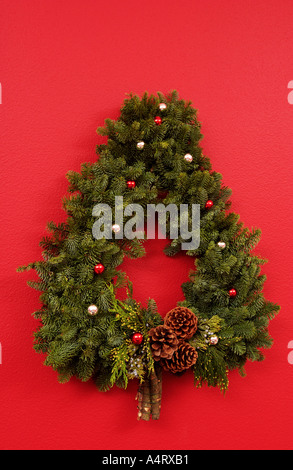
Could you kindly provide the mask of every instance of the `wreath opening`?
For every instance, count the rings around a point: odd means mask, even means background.
[[[247,361],[260,361],[264,359],[263,349],[271,347],[273,341],[268,332],[269,321],[279,312],[280,306],[267,300],[262,293],[266,277],[261,272],[261,266],[267,261],[252,253],[261,236],[260,229],[248,230],[231,209],[231,189],[222,185],[222,175],[212,169],[209,158],[203,154],[200,142],[202,136],[196,110],[191,102],[180,99],[177,91],[165,95],[159,92],[155,95],[144,94],[141,98],[130,93],[125,99],[118,120],[105,119],[105,126],[98,129],[99,134],[107,137],[107,143],[97,146],[98,159],[93,163],[82,163],[80,172],[68,171],[69,193],[62,202],[68,218],[65,223],[56,224],[52,221],[48,225],[49,234],[41,240],[43,259],[18,268],[19,271],[34,269],[39,277],[39,281],[27,281],[30,286],[40,291],[41,308],[33,314],[41,322],[34,335],[34,349],[46,355],[45,364],[57,371],[59,382],[68,382],[73,375],[83,381],[93,379],[100,391],[106,391],[115,386],[126,388],[130,379],[138,379],[138,419],[147,420],[160,418],[162,391],[162,370],[179,375],[191,368],[197,388],[205,384],[227,391],[229,371],[237,369],[241,375],[245,374],[244,366]],[[145,307],[134,299],[132,282],[119,268],[125,257],[135,259],[145,255],[144,239],[121,236],[122,225],[129,222],[130,214],[123,214],[120,224],[115,220],[111,227],[111,237],[96,238],[93,227],[97,219],[94,208],[99,204],[107,204],[114,218],[116,197],[123,197],[123,206],[137,204],[145,208],[149,204],[198,205],[200,209],[200,244],[183,252],[194,259],[194,270],[182,285],[184,299],[168,312],[159,313],[155,299],[148,299]],[[171,238],[172,220],[166,219],[166,232],[170,239],[164,250],[166,256],[177,256],[186,240],[181,237]],[[127,295],[124,299],[119,298],[118,291],[122,288],[126,289]],[[188,214],[189,226],[193,217]]]

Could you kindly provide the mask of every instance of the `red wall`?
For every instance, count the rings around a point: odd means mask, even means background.
[[[293,338],[292,293],[292,197],[293,105],[290,101],[288,84],[293,78],[293,4],[291,0],[158,0],[137,1],[59,0],[2,0],[0,8],[2,102],[0,106],[1,132],[1,304],[0,339],[2,354],[0,368],[1,397],[0,410],[0,448],[5,449],[292,449],[293,409],[293,366],[290,362],[288,344]],[[266,298],[282,305],[281,313],[270,323],[270,332],[275,341],[264,362],[247,364],[247,378],[241,378],[237,372],[230,374],[230,389],[224,398],[217,389],[194,389],[191,373],[178,378],[167,375],[164,380],[162,417],[159,422],[136,422],[135,383],[126,391],[114,389],[105,394],[97,392],[93,384],[74,381],[60,385],[54,371],[42,365],[44,358],[32,350],[32,336],[37,324],[30,314],[39,306],[38,293],[25,286],[30,273],[16,274],[16,267],[40,258],[39,242],[49,220],[64,221],[61,200],[67,190],[66,171],[79,169],[82,162],[95,160],[95,147],[99,140],[95,130],[107,117],[116,118],[126,93],[167,92],[176,88],[181,97],[194,103],[202,123],[204,153],[211,158],[214,169],[222,173],[224,184],[232,188],[232,209],[240,215],[246,226],[262,228],[263,235],[256,252],[270,260],[263,270],[268,276],[265,291]],[[161,252],[162,242],[151,242],[147,259],[129,262],[126,268],[134,283],[134,294],[143,302],[149,297],[155,297],[163,314],[182,298],[180,284],[187,278],[188,260],[166,259]]]

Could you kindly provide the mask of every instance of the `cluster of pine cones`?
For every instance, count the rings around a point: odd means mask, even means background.
[[[182,372],[189,368],[196,363],[198,355],[197,351],[186,341],[194,336],[197,329],[198,319],[192,311],[185,307],[177,307],[168,312],[164,320],[164,324],[151,329],[149,332],[150,343],[154,360],[160,363],[164,370],[170,371],[174,373]]]

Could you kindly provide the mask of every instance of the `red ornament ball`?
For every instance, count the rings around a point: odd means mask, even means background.
[[[212,200],[208,200],[205,205],[206,210],[207,209],[209,209],[214,206],[212,205],[214,204]]]
[[[132,335],[131,339],[133,343],[133,344],[138,345],[140,345],[143,341],[143,335],[141,333],[137,332]]]
[[[233,288],[229,290],[229,296],[231,297],[235,297],[237,294],[237,292],[235,288]]]
[[[162,120],[160,116],[156,116],[154,120],[154,121],[156,125],[160,125],[162,122]]]
[[[130,189],[134,188],[136,185],[135,181],[129,180],[131,181],[127,181],[127,187]]]
[[[100,264],[97,264],[94,268],[95,273],[97,274],[101,274],[104,270],[105,268],[103,264],[99,263]]]

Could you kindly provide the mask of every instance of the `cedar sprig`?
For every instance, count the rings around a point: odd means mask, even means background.
[[[109,288],[112,294],[112,306],[108,311],[115,313],[114,322],[119,322],[119,326],[124,337],[124,342],[118,347],[113,349],[111,356],[113,360],[111,382],[113,385],[118,378],[122,377],[126,388],[130,375],[128,372],[131,360],[135,357],[139,359],[140,366],[137,367],[137,378],[142,382],[150,373],[154,371],[154,361],[149,340],[148,333],[151,328],[156,326],[163,321],[157,310],[152,299],[149,299],[148,306],[145,310],[139,303],[135,302],[130,298],[126,301],[121,301],[115,298],[113,285],[110,285]],[[143,337],[143,341],[141,345],[137,346],[132,343],[131,337],[134,332],[140,332]]]

